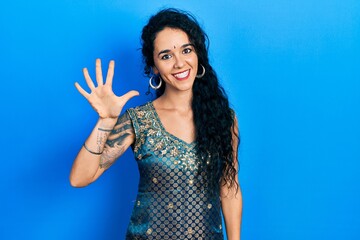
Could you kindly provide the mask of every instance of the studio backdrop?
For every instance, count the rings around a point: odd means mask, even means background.
[[[151,95],[144,95],[148,88],[148,80],[143,73],[140,38],[141,30],[150,16],[165,7],[176,7],[193,13],[210,38],[210,61],[228,95],[239,121],[241,140],[239,151],[240,170],[239,175],[243,197],[242,240],[277,240],[360,239],[360,71],[360,0],[294,0],[186,1],[60,0],[17,0],[0,2],[1,156],[1,196],[0,239],[73,240],[124,239],[137,191],[139,176],[136,163],[130,149],[96,182],[85,188],[72,188],[69,182],[70,169],[78,151],[97,121],[97,114],[73,86],[76,81],[85,86],[81,68],[88,67],[91,75],[95,74],[95,58],[101,58],[105,67],[112,58],[116,63],[114,83],[115,93],[121,95],[132,89],[140,91],[140,96],[130,100],[125,108],[137,106],[152,99]]]

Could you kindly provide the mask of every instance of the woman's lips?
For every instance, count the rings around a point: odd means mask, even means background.
[[[176,79],[182,81],[180,80],[185,80],[189,77],[190,73],[190,69],[176,74],[173,74],[173,75]]]

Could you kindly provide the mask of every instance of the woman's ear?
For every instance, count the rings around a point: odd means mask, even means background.
[[[158,69],[157,69],[155,65],[154,67],[153,65],[152,70],[155,75],[158,75],[159,73]]]

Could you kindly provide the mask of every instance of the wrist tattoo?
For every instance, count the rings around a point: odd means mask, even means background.
[[[98,129],[99,131],[110,132],[113,130],[111,129],[107,129],[101,128],[99,127]]]

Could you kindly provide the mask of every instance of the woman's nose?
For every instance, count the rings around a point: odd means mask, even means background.
[[[175,56],[175,59],[174,68],[178,69],[182,69],[180,68],[184,67],[185,63],[184,58],[183,60],[181,56]]]

